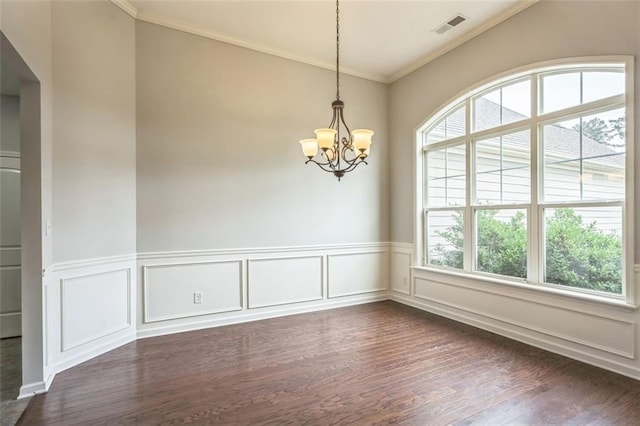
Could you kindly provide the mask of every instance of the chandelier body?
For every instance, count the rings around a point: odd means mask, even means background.
[[[304,164],[313,163],[319,166],[322,170],[334,174],[339,180],[348,172],[353,170],[362,163],[367,164],[366,159],[369,155],[372,136],[374,132],[367,129],[358,129],[351,132],[344,119],[344,103],[340,98],[339,47],[340,43],[339,22],[339,0],[336,0],[336,100],[332,102],[333,116],[328,128],[315,129],[316,138],[300,140],[303,153],[308,159]],[[341,138],[341,127],[345,132]]]

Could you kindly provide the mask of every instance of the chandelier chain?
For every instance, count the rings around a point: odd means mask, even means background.
[[[316,138],[312,139],[304,139],[300,141],[303,153],[308,158],[306,164],[310,163],[315,164],[324,171],[332,173],[340,180],[346,173],[351,171],[361,164],[367,164],[373,131],[366,129],[358,129],[351,132],[344,119],[344,102],[340,100],[340,17],[339,0],[336,0],[336,99],[331,104],[333,112],[331,122],[328,127],[315,130]],[[345,135],[341,137],[341,131],[346,131]]]
[[[340,37],[339,11],[339,0],[336,0],[336,99],[340,101],[340,76],[339,59]]]

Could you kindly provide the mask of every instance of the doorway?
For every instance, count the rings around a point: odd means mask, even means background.
[[[26,397],[45,390],[45,368],[43,321],[43,221],[42,172],[46,162],[42,162],[41,111],[41,88],[37,78],[4,34],[0,32],[0,267],[0,394],[2,398],[2,424],[17,420],[28,401]]]
[[[22,354],[21,261],[21,179],[20,118],[20,80],[3,59],[0,63],[0,276],[0,402],[3,415],[2,424],[15,422],[24,409],[24,403],[17,400],[22,382]]]

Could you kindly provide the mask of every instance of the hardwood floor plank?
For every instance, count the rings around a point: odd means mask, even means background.
[[[640,424],[640,382],[392,302],[370,304],[139,340],[57,375],[49,393],[34,397],[20,423],[26,425],[202,424],[255,425],[405,424],[409,425],[530,424]]]

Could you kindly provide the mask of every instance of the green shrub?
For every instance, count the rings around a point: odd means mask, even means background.
[[[622,272],[622,246],[620,237],[614,233],[607,233],[596,228],[595,223],[584,224],[582,217],[570,208],[554,209],[553,215],[546,220],[546,275],[545,282],[621,294]],[[480,210],[478,214],[478,225],[477,270],[508,276],[526,278],[527,242],[526,222],[524,213],[519,212],[505,222],[496,218],[497,210]],[[463,214],[456,214],[454,225],[437,233],[447,244],[438,244],[431,250],[430,257],[431,263],[462,269],[463,265]]]

